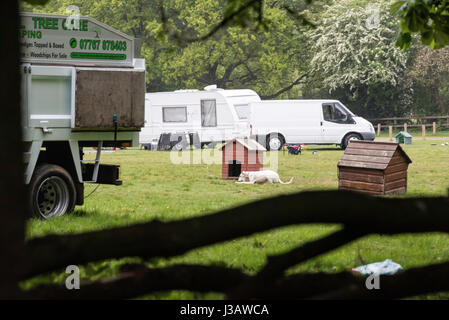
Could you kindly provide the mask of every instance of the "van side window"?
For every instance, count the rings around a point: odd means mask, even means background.
[[[216,127],[217,125],[216,100],[201,100],[201,121],[202,127]]]
[[[163,112],[163,122],[187,122],[187,107],[164,107],[162,108]]]
[[[333,105],[331,104],[323,104],[323,116],[325,121],[332,121],[333,117],[332,116],[332,109]]]
[[[337,123],[348,123],[348,115],[343,109],[336,105],[332,103],[328,104],[323,104],[323,117],[325,121],[327,121]]]

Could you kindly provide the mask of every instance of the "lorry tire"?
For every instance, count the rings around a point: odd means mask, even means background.
[[[68,212],[73,211],[76,200],[76,190],[75,185],[71,176],[65,169],[57,165],[47,164],[41,164],[36,169],[29,186],[29,206],[34,216],[45,219],[49,219],[53,217],[60,216]]]
[[[361,136],[360,135],[355,133],[351,133],[344,137],[342,142],[341,147],[344,151],[345,150],[351,140],[363,140]]]
[[[281,150],[281,149],[284,144],[284,139],[282,135],[275,133],[274,133],[267,136],[267,140],[266,147],[268,151],[277,151]]]

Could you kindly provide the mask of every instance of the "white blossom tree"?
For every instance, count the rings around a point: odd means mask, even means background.
[[[347,87],[354,93],[359,86],[374,84],[386,84],[397,87],[398,80],[406,67],[408,53],[403,51],[395,45],[398,33],[398,25],[385,6],[377,5],[375,1],[366,6],[361,5],[351,0],[344,0],[327,7],[323,20],[312,33],[314,44],[313,50],[316,54],[312,61],[312,69],[323,78],[323,84],[332,91],[338,88]]]

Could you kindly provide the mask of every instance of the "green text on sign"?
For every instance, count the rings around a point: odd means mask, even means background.
[[[90,59],[111,60],[126,60],[127,56],[124,54],[103,53],[97,53],[77,52],[72,52],[71,54],[71,58],[74,59]]]

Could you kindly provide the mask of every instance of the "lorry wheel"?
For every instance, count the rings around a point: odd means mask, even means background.
[[[283,138],[283,137],[278,134],[270,134],[267,138],[267,150],[270,151],[279,151],[282,147],[284,143]]]
[[[341,143],[341,147],[344,151],[348,145],[349,144],[351,140],[362,140],[362,138],[357,134],[353,133],[348,135],[343,139],[342,145]]]
[[[63,168],[57,165],[47,164],[41,164],[36,170],[30,183],[29,192],[29,206],[32,210],[33,215],[44,219],[48,219],[54,217],[63,215],[64,213],[73,211],[76,200],[76,189],[72,178],[68,172]]]

